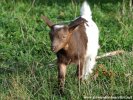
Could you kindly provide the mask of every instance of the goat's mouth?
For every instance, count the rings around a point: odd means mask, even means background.
[[[55,53],[57,53],[59,51],[53,50],[51,50]]]

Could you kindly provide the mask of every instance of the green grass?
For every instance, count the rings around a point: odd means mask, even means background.
[[[35,0],[35,2],[24,0],[1,0],[0,3],[0,100],[45,100],[49,99],[60,100],[80,100],[89,99],[89,97],[97,96],[101,97],[110,96],[133,96],[133,52],[132,54],[133,46],[133,12],[129,10],[128,1],[124,2],[125,10],[123,7],[122,0],[117,1],[115,0],[92,0],[90,3],[93,13],[93,18],[97,24],[100,30],[100,47],[99,54],[102,54],[106,52],[111,51],[122,49],[128,51],[125,54],[108,58],[104,58],[97,61],[97,64],[93,74],[91,76],[86,82],[79,83],[75,75],[76,66],[69,66],[67,72],[65,88],[65,95],[61,96],[58,91],[57,84],[57,67],[55,61],[55,54],[51,52],[50,47],[50,41],[48,33],[49,29],[40,17],[43,15],[47,16],[56,23],[61,23],[64,21],[68,22],[79,16],[79,11],[82,1],[75,2],[75,0]],[[98,73],[98,77],[95,77],[94,73]],[[106,70],[103,74],[103,68]],[[54,64],[51,67],[50,64]],[[95,71],[98,70],[98,72]]]

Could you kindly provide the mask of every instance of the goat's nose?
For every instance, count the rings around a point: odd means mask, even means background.
[[[54,46],[52,46],[52,51],[55,51],[56,47]]]

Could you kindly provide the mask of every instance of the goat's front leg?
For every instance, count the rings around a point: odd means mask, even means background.
[[[58,83],[60,92],[62,92],[63,94],[64,90],[65,79],[66,71],[66,65],[64,64],[58,64]]]

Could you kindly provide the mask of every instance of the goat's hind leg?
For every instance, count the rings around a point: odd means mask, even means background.
[[[96,62],[95,60],[95,56],[89,56],[91,57],[87,57],[85,63],[84,68],[83,79],[85,79],[85,81],[92,72],[93,72],[92,69],[93,69]]]
[[[81,61],[80,64],[77,65],[77,74],[78,80],[82,80],[83,72],[83,63]]]

